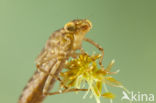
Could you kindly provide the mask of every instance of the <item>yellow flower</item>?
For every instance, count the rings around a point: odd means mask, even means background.
[[[72,87],[80,89],[80,88],[84,88],[86,83],[88,84],[88,90],[86,94],[91,91],[95,98],[97,102],[98,103],[100,103],[100,98],[101,96],[106,98],[113,99],[115,97],[114,94],[110,93],[105,86],[105,84],[110,85],[116,87],[123,87],[120,82],[116,80],[112,77],[109,75],[114,74],[118,73],[116,72],[110,72],[110,70],[112,66],[114,63],[114,61],[111,62],[106,69],[99,69],[97,66],[96,60],[97,60],[102,56],[99,54],[90,56],[86,53],[83,53],[85,54],[82,54],[77,58],[70,61],[66,63],[66,69],[68,70],[62,73],[61,72],[62,79],[63,77],[64,84],[68,85],[67,86],[72,88]],[[105,93],[102,93],[102,87],[104,84]]]

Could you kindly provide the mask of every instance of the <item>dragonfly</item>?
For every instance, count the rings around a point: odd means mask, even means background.
[[[101,51],[101,57],[99,61],[100,66],[103,67],[102,62],[104,54],[104,49],[99,45],[92,40],[84,36],[90,31],[92,27],[92,23],[87,19],[77,19],[69,22],[65,24],[63,28],[57,30],[50,36],[41,52],[40,53],[36,60],[36,67],[37,69],[23,90],[22,94],[19,98],[18,103],[42,103],[45,98],[49,95],[59,94],[62,93],[74,91],[86,91],[86,89],[81,89],[73,88],[75,89],[70,89],[62,83],[62,81],[59,77],[59,74],[65,66],[66,61],[68,61],[70,57],[75,58],[79,55],[85,51],[82,47],[82,42],[84,41],[88,42],[97,48]],[[50,93],[50,91],[53,87],[56,81],[57,80],[61,82],[64,89],[64,90],[56,92]]]

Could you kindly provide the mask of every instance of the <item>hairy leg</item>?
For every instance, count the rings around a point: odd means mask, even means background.
[[[62,81],[60,77],[59,79],[59,77],[52,74],[47,71],[43,70],[45,69],[39,68],[41,67],[37,65],[37,69],[40,71],[45,73],[51,76],[52,78],[53,76],[56,80],[60,81],[60,82],[63,87],[63,88],[67,89],[68,87],[64,85],[63,81]]]
[[[92,40],[88,38],[84,38],[84,40],[90,43],[100,50],[102,53],[101,52],[102,55],[99,61],[100,66],[104,69],[104,65],[103,67],[102,63],[104,55],[104,50],[100,45],[96,43]]]
[[[47,93],[49,88],[51,84],[51,82],[54,77],[54,76],[49,75],[46,80],[45,83],[43,90],[43,94]],[[51,71],[49,73],[53,75],[55,75],[55,74],[61,63],[61,61],[59,60],[56,61],[58,62],[54,63],[56,64],[51,67]]]
[[[87,91],[89,89],[81,89],[73,88],[71,89],[65,89],[63,90],[50,93],[45,93],[45,95],[53,95],[66,93],[71,92],[83,91]]]

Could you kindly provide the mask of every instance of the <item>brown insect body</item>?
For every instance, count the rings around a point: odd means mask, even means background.
[[[81,48],[81,45],[83,38],[88,31],[89,31],[91,27],[91,23],[87,20],[75,20],[73,21],[68,23],[61,29],[55,32],[51,35],[44,48],[40,54],[36,61],[37,68],[43,69],[44,70],[56,76],[58,75],[58,74],[63,68],[65,64],[65,61],[69,59],[68,58],[72,56],[73,53],[77,50]],[[18,103],[42,103],[43,100],[46,96],[42,94],[48,92],[49,92],[51,88],[52,88],[55,81],[55,78],[43,72],[37,70],[29,81],[27,85],[24,89],[23,92],[20,97]]]

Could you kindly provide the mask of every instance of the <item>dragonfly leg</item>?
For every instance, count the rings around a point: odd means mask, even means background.
[[[99,65],[104,69],[104,67],[102,63],[104,55],[104,50],[100,45],[96,43],[92,40],[88,38],[84,38],[84,40],[90,43],[95,46],[95,47],[99,49],[100,52],[101,50],[101,55],[102,55],[99,61]]]
[[[45,93],[45,95],[53,95],[66,93],[71,92],[83,91],[87,91],[89,89],[81,89],[73,88],[71,89],[66,89],[54,92],[50,93]]]
[[[56,80],[60,81],[61,84],[66,90],[68,87],[64,85],[63,81],[61,80],[62,79],[57,76],[52,74],[47,71],[43,70],[45,69],[40,68],[40,66],[37,66],[37,68],[38,70],[47,74],[51,76],[52,78],[53,76]]]
[[[80,54],[81,53],[77,53],[75,52],[71,54],[72,59],[73,58],[77,58]]]

